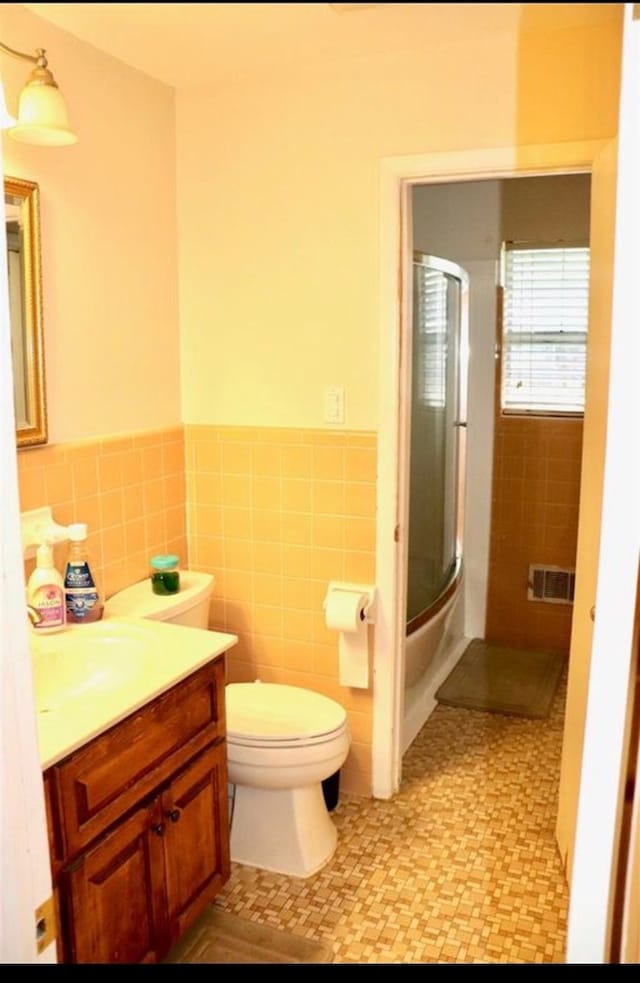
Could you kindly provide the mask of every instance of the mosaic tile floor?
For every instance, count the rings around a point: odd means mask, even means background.
[[[566,682],[561,681],[549,719],[537,720],[438,706],[406,754],[400,791],[391,801],[342,798],[333,814],[339,833],[338,848],[330,863],[314,877],[301,880],[233,864],[231,878],[215,902],[223,909],[282,930],[332,944],[335,963],[563,963],[568,892],[554,836],[554,831]]]

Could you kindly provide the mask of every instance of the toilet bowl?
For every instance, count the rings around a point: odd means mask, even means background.
[[[346,711],[338,702],[306,688],[258,681],[227,684],[225,691],[228,771],[231,803],[231,859],[236,862],[296,877],[307,877],[317,872],[331,859],[337,844],[337,831],[326,805],[321,783],[339,771],[349,752],[350,740]],[[105,604],[104,617],[140,617],[207,629],[209,606],[214,587],[213,575],[194,571],[180,571],[180,591],[172,595],[154,595],[148,578],[113,595]]]
[[[231,858],[237,862],[292,876],[307,877],[321,869],[334,854],[337,843],[337,830],[327,810],[321,783],[339,770],[348,755],[350,740],[346,711],[339,703],[303,687],[257,682],[228,684],[226,689],[228,766],[229,782],[235,787],[232,798]]]

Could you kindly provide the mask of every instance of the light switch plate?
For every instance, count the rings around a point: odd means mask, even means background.
[[[344,386],[337,385],[333,385],[325,388],[324,405],[324,421],[328,423],[341,424],[345,422],[345,395]]]

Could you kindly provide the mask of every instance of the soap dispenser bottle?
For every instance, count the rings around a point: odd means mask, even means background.
[[[75,523],[68,526],[69,546],[64,578],[64,587],[67,623],[75,624],[94,622],[102,618],[104,607],[102,594],[97,582],[94,566],[87,545],[87,525],[83,523]]]
[[[33,629],[39,633],[47,633],[60,630],[65,627],[66,615],[63,577],[54,565],[52,545],[45,541],[36,550],[36,566],[28,580],[27,589],[27,602]]]

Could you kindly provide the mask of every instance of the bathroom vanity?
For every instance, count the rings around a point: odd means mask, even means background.
[[[51,709],[44,707],[46,688],[38,685],[38,667],[34,675],[41,727],[40,738],[54,893],[59,918],[58,961],[70,963],[135,963],[160,961],[227,881],[230,872],[225,725],[225,650],[237,641],[235,636],[151,623],[149,631],[154,648],[163,640],[168,654],[176,640],[193,642],[174,659],[160,656],[138,676],[147,678],[133,695],[136,685],[119,686],[120,704],[114,693],[95,698],[99,688],[80,702],[75,738],[65,754],[64,741],[69,741],[73,706],[51,700]],[[67,733],[54,747],[52,716],[66,717]],[[93,672],[96,677],[95,654],[113,629],[96,625]],[[87,709],[87,699],[95,714],[92,729],[101,731],[84,741],[80,733],[92,715]],[[82,644],[91,643],[90,626],[85,626]],[[139,653],[137,663],[145,668],[145,657]],[[45,645],[37,658],[47,660]]]

